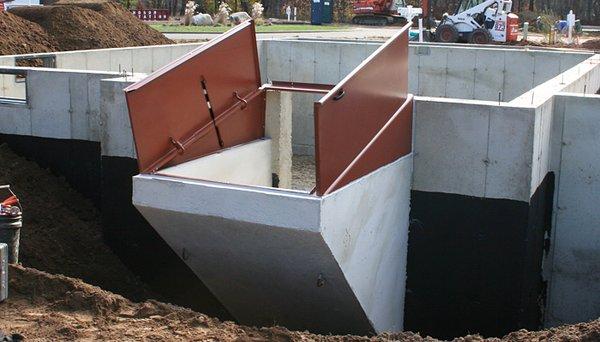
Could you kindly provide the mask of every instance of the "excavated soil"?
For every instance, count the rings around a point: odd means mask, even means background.
[[[255,328],[237,325],[231,322],[224,322],[190,310],[151,300],[140,303],[134,303],[123,297],[87,284],[79,280],[50,274],[33,269],[13,265],[9,270],[9,284],[10,294],[8,300],[0,304],[0,330],[6,334],[19,334],[25,337],[25,341],[97,340],[108,341],[146,340],[166,341],[173,340],[198,341],[385,341],[438,341],[432,338],[425,338],[409,332],[379,335],[374,337],[342,336],[329,336],[315,335],[305,332],[293,332],[281,327]],[[484,339],[475,335],[455,339],[455,341],[575,341],[590,342],[600,340],[600,319],[589,323],[573,325],[537,332],[520,331],[512,333],[502,339]]]
[[[22,54],[54,51],[58,48],[56,41],[46,33],[42,27],[35,23],[23,19],[13,14],[6,12],[0,12],[0,55]]]
[[[581,44],[581,47],[587,49],[598,51],[600,51],[600,39],[591,39],[593,40],[589,40]]]
[[[107,1],[103,2],[89,2],[67,1],[63,0],[55,5],[49,6],[21,7],[13,8],[10,13],[1,13],[0,18],[0,54],[16,54],[74,50],[172,44],[173,42],[160,33],[139,20],[119,4]]]
[[[0,331],[7,333],[17,333],[23,335],[26,341],[33,340],[91,340],[114,341],[140,340],[233,341],[305,341],[316,340],[339,341],[366,341],[370,339],[360,337],[320,336],[302,332],[292,332],[280,327],[273,327],[260,329],[236,325],[231,322],[222,322],[190,310],[154,301],[134,303],[120,296],[86,284],[79,280],[49,274],[32,269],[16,266],[9,269],[10,278],[9,282],[10,296],[6,302],[0,304]],[[423,341],[419,336],[409,333],[393,334],[394,340],[409,341]],[[370,340],[389,340],[383,337]]]
[[[122,44],[129,44],[117,47],[128,46],[145,46],[152,45],[173,44],[174,42],[166,37],[161,33],[142,22],[119,4],[109,1],[102,2],[78,1],[61,0],[58,4],[66,4],[71,3],[75,6],[84,9],[90,9],[100,14],[117,29],[124,33],[127,38]]]
[[[83,279],[87,282],[126,296],[135,300],[143,300],[149,298],[156,298],[121,262],[103,242],[99,212],[89,200],[70,188],[66,181],[41,168],[35,163],[18,156],[5,145],[0,145],[0,184],[9,184],[23,203],[24,217],[19,256],[20,262],[24,265],[54,273]]]
[[[151,28],[136,18],[121,6],[111,2],[94,3],[76,2],[78,3],[61,4],[49,6],[33,7],[20,7],[12,9],[11,13],[38,24],[52,37],[57,41],[59,50],[72,50],[152,45],[169,44],[173,42],[157,31]]]

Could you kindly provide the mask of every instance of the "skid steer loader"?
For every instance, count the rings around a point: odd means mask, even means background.
[[[493,42],[509,42],[518,40],[518,30],[519,20],[517,15],[511,13],[512,7],[512,1],[508,0],[461,0],[454,14],[445,13],[435,32],[435,37],[438,42],[449,43],[454,43],[460,41],[478,44],[487,44]]]

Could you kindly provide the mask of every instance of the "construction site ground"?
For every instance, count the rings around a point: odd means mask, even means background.
[[[280,327],[256,328],[237,325],[232,322],[224,322],[190,310],[151,300],[139,303],[135,303],[121,296],[108,292],[79,280],[58,275],[54,275],[21,266],[12,266],[10,270],[10,281],[11,297],[0,305],[0,331],[20,334],[28,341],[43,340],[47,341],[82,340],[120,341],[129,340],[186,340],[203,341],[210,340],[243,341],[438,341],[408,332],[382,335],[371,337],[347,336],[325,336],[293,331]],[[600,337],[600,320],[587,323],[536,332],[518,331],[503,338],[502,341],[597,341]],[[455,341],[479,341],[486,340],[476,335],[455,339]],[[486,339],[490,341],[499,341],[499,339]]]

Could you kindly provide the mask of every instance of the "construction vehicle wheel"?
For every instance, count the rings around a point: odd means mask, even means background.
[[[488,44],[492,41],[492,37],[488,30],[484,28],[476,28],[472,33],[470,37],[470,43],[477,44]]]
[[[443,24],[437,27],[435,35],[436,35],[436,39],[438,42],[447,43],[455,43],[458,41],[459,37],[459,33],[458,31],[453,25],[449,24]]]

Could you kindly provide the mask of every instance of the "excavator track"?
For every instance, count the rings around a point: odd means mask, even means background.
[[[392,16],[370,15],[358,15],[352,18],[352,23],[358,25],[382,26],[389,25],[395,25],[404,26],[407,22],[406,18],[398,16]]]
[[[385,26],[393,23],[393,17],[389,16],[375,15],[358,15],[352,18],[352,23],[358,25],[381,26]]]

